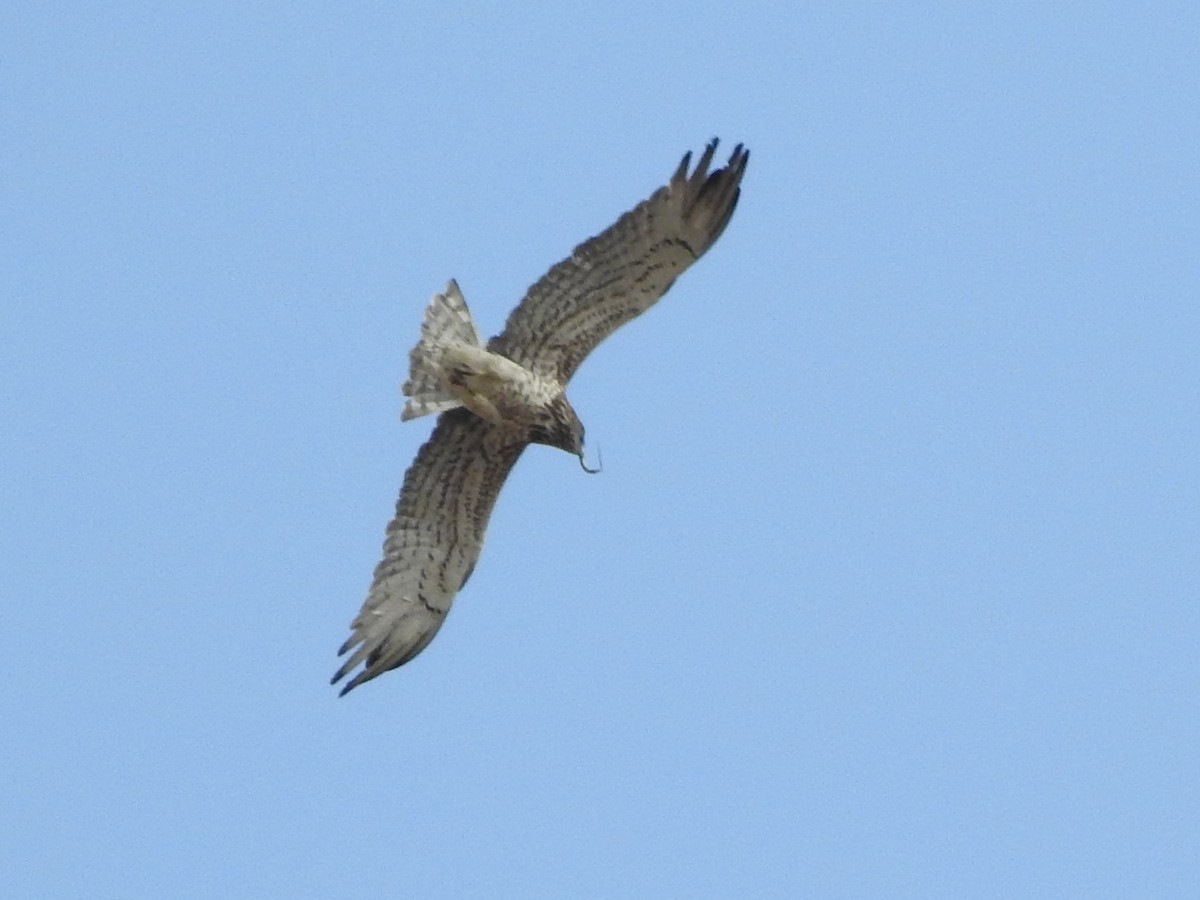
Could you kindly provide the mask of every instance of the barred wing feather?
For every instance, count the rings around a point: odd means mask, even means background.
[[[690,153],[685,156],[668,184],[626,214],[605,231],[582,244],[533,285],[508,318],[504,331],[490,342],[488,347],[540,373],[554,375],[564,386],[592,349],[621,326],[647,310],[668,290],[678,276],[709,249],[722,233],[736,206],[749,152],[738,144],[724,169],[708,171],[718,143],[715,138],[706,148],[693,171],[689,175]]]
[[[430,439],[423,445],[405,476],[395,516],[387,528],[383,558],[377,566],[367,600],[351,626],[352,634],[339,651],[339,655],[353,651],[330,681],[335,684],[362,662],[364,668],[343,687],[342,694],[413,658],[432,640],[442,623],[457,592],[465,585],[480,555],[489,518],[502,485],[527,444],[524,437],[488,423],[462,408],[443,413]]]

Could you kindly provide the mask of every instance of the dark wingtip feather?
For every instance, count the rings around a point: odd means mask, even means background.
[[[714,137],[706,146],[704,151],[699,160],[692,176],[693,179],[701,181],[707,176],[708,170],[715,153],[719,140]]]
[[[674,182],[685,180],[690,166],[691,156],[690,150],[684,154],[677,169],[673,175],[671,181]]]
[[[366,680],[366,669],[365,669],[344,685],[339,691],[338,696],[342,697]],[[335,684],[348,673],[348,664],[340,669],[331,679],[330,684]]]
[[[737,169],[739,173],[745,170],[746,164],[750,155],[750,150],[740,142],[734,149],[726,166],[732,169]]]

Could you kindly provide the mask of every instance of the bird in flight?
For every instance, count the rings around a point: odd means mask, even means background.
[[[342,688],[341,694],[411,660],[431,642],[478,560],[492,508],[512,466],[531,442],[564,449],[584,463],[584,428],[564,393],[567,383],[587,355],[617,328],[649,309],[720,236],[734,212],[750,152],[738,144],[724,167],[709,171],[718,143],[714,138],[691,169],[691,153],[686,154],[668,182],[598,235],[583,243],[533,285],[508,318],[503,332],[484,344],[456,282],[430,301],[411,360],[402,420],[440,413],[432,434],[407,471],[367,599],[351,625],[351,635],[337,653],[348,656],[331,680],[334,685],[358,666],[363,666]]]

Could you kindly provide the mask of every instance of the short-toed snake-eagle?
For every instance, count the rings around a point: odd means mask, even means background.
[[[583,465],[584,429],[563,390],[584,358],[615,329],[649,309],[719,237],[733,214],[750,152],[738,145],[723,168],[709,171],[718,141],[711,141],[693,170],[687,153],[669,181],[605,231],[582,244],[535,283],[509,317],[502,333],[484,344],[455,281],[433,299],[426,312],[419,341],[411,353],[403,419],[440,412],[435,429],[408,470],[368,596],[339,655],[350,654],[332,679],[335,684],[362,663],[363,668],[346,683],[342,693],[412,659],[431,641],[477,562],[491,511],[507,475],[528,444],[541,443],[573,453]]]

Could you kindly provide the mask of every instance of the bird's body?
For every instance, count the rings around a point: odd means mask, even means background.
[[[537,373],[484,346],[477,336],[477,331],[457,283],[451,280],[444,294],[435,295],[426,311],[421,338],[410,354],[411,373],[403,388],[408,399],[401,418],[405,420],[462,406],[501,429],[511,428],[525,433],[529,442],[545,443],[582,456],[583,428],[565,396],[565,386],[550,375]]]
[[[618,327],[651,307],[685,268],[701,256],[722,233],[736,205],[748,154],[739,144],[724,168],[708,172],[716,146],[713,140],[690,175],[688,153],[669,182],[595,238],[584,243],[537,282],[510,315],[503,332],[484,345],[456,282],[434,297],[426,311],[419,341],[411,353],[403,420],[439,412],[438,424],[407,473],[367,600],[352,624],[352,635],[338,653],[353,651],[332,679],[334,684],[361,663],[365,666],[347,683],[342,693],[414,658],[437,633],[453,599],[474,570],[494,502],[512,466],[529,443],[549,444],[583,458],[584,427],[564,394],[568,381],[588,353]]]
[[[495,425],[529,426],[539,419],[552,400],[563,395],[563,387],[551,379],[540,376],[498,354],[482,348],[456,345],[446,349],[442,363],[442,376],[449,392],[472,412]]]

